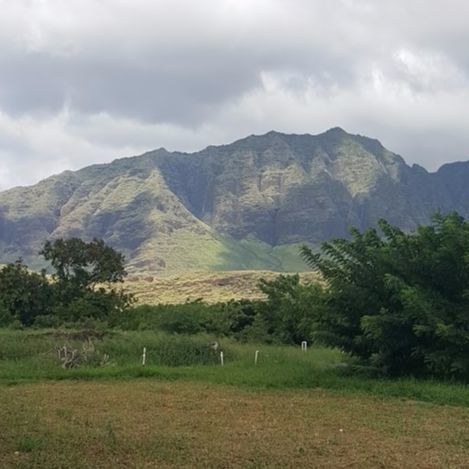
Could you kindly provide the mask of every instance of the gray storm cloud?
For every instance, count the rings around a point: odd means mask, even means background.
[[[469,158],[469,57],[465,49],[469,41],[469,3],[464,0],[384,0],[379,2],[368,0],[202,0],[196,1],[106,0],[0,0],[0,188],[29,183],[52,173],[164,146],[170,149],[190,150],[273,129],[287,132],[318,133],[338,124],[347,130],[379,138],[390,149],[432,170],[450,160]]]

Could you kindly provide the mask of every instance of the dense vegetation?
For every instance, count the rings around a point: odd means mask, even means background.
[[[418,227],[414,233],[406,233],[383,220],[379,222],[379,230],[372,228],[362,233],[353,229],[351,239],[337,239],[323,244],[321,252],[315,253],[305,246],[302,251],[304,259],[322,274],[326,284],[301,285],[298,276],[280,276],[274,281],[261,281],[260,288],[268,296],[265,302],[233,302],[209,306],[198,303],[177,306],[139,307],[125,327],[152,327],[170,332],[189,333],[205,332],[233,336],[239,339],[296,344],[306,340],[340,348],[358,359],[360,366],[389,376],[406,375],[469,379],[469,223],[454,212],[445,216],[436,214],[431,225]]]
[[[338,348],[357,358],[355,368],[392,376],[401,375],[469,379],[469,223],[454,212],[445,216],[436,214],[430,226],[420,226],[414,233],[406,233],[382,220],[378,229],[371,228],[362,233],[353,229],[351,239],[337,239],[323,244],[321,251],[314,254],[307,246],[302,249],[304,260],[323,275],[324,283],[302,284],[298,275],[281,275],[274,280],[260,282],[259,287],[266,297],[264,301],[232,301],[210,305],[198,300],[178,305],[142,305],[131,308],[131,297],[111,286],[124,278],[123,257],[101,241],[59,240],[45,244],[42,253],[55,270],[52,281],[44,273],[30,272],[21,261],[5,266],[0,272],[0,324],[21,327],[39,327],[60,325],[111,328],[125,330],[150,330],[181,335],[210,334],[215,337],[230,337],[243,342],[298,344],[303,340]]]
[[[116,312],[123,312],[130,304],[133,298],[112,286],[122,281],[126,274],[124,267],[124,257],[99,239],[88,243],[76,238],[65,240],[46,241],[41,252],[45,260],[49,261],[55,271],[51,278],[47,277],[45,269],[39,273],[30,271],[21,259],[5,266],[0,271],[0,325],[12,324],[18,326],[56,326],[64,322],[82,321],[88,319],[103,319]]]
[[[318,308],[313,321],[312,336],[326,344],[337,346],[363,360],[365,365],[374,367],[391,375],[411,374],[417,376],[429,376],[469,378],[469,223],[454,212],[445,216],[436,213],[431,226],[419,226],[415,232],[408,234],[382,220],[379,224],[381,232],[370,228],[363,233],[353,230],[351,240],[339,239],[323,244],[322,253],[314,253],[305,246],[302,251],[305,260],[320,271],[328,283],[327,289],[317,297]]]

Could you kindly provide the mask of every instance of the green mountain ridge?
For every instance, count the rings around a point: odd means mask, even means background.
[[[338,127],[318,135],[289,135],[272,131],[264,135],[247,137],[227,145],[212,146],[195,153],[169,152],[162,148],[142,155],[118,160],[52,176],[31,187],[18,187],[0,193],[0,262],[7,262],[21,256],[34,266],[41,266],[37,253],[45,239],[59,237],[101,238],[126,254],[130,270],[173,272],[185,270],[229,270],[234,269],[305,270],[296,248],[301,242],[315,245],[331,237],[346,236],[351,225],[363,230],[383,217],[407,231],[427,221],[435,210],[457,210],[464,216],[469,215],[469,163],[446,164],[433,174],[416,165],[409,167],[402,158],[384,148],[378,140],[349,134]]]

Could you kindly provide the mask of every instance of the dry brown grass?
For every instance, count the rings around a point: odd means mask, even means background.
[[[394,400],[381,401],[371,397],[338,395],[319,390],[272,392],[257,392],[228,387],[189,383],[164,383],[139,380],[125,383],[59,383],[27,384],[10,387],[0,387],[0,459],[2,468],[24,467],[65,468],[129,468],[196,467],[231,468],[243,467],[418,468],[469,467],[469,409]]]
[[[272,280],[281,274],[276,272],[264,271],[228,271],[226,272],[190,272],[167,276],[156,275],[152,273],[132,275],[126,280],[125,286],[127,290],[135,294],[140,304],[148,304],[166,303],[170,304],[183,303],[188,299],[193,300],[201,298],[208,303],[222,302],[231,300],[248,299],[254,300],[265,298],[256,285],[261,278]],[[300,274],[303,281],[317,281],[320,276],[315,272],[305,272]]]

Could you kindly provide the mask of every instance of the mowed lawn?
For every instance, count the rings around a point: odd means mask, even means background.
[[[212,467],[217,468],[248,467],[415,468],[469,467],[469,408],[419,402],[321,390],[252,390],[227,385],[177,381],[173,382],[149,379],[97,382],[75,381],[24,383],[11,386],[0,385],[0,468],[117,468]]]

